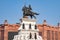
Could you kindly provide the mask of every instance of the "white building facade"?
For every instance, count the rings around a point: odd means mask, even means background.
[[[36,19],[34,19],[22,18],[21,21],[21,25],[19,29],[18,30],[18,35],[15,35],[13,40],[42,40],[42,38],[43,37],[39,36],[39,31],[36,25]]]

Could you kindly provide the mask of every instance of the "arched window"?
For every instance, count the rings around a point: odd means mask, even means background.
[[[30,32],[30,36],[29,39],[33,38],[32,37],[32,34]]]
[[[25,29],[25,25],[24,22],[22,28]]]
[[[37,29],[37,26],[35,24],[35,29]]]
[[[31,24],[29,24],[29,29],[31,29]]]
[[[35,32],[35,39],[37,39],[37,36]]]

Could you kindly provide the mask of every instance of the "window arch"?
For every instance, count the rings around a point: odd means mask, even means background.
[[[29,24],[29,29],[31,29],[31,24]]]
[[[35,29],[37,29],[37,26],[35,24]]]
[[[23,22],[22,27],[24,30],[25,28],[25,24]]]
[[[35,39],[37,39],[37,36],[35,32]]]
[[[30,32],[30,36],[29,39],[33,38],[32,37],[32,34]]]

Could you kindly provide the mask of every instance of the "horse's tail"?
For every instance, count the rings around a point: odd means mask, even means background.
[[[39,15],[38,13],[34,13],[34,14]]]

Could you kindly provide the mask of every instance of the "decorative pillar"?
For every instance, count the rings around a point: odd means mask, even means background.
[[[4,40],[8,40],[8,30],[5,29],[4,32]],[[6,26],[5,25],[5,27],[6,27]]]
[[[45,29],[47,25],[46,20],[44,20],[43,23],[43,40],[47,40],[47,30]]]
[[[4,40],[8,40],[8,28],[7,30],[8,26],[8,23],[6,19],[4,22]]]
[[[8,22],[6,19],[4,22],[5,25],[9,23]]]
[[[58,25],[58,40],[60,40],[60,35],[59,37],[60,33],[60,23],[58,23],[57,27]]]
[[[0,31],[0,40],[1,40],[1,29]]]
[[[52,40],[52,31],[50,31],[50,40]]]
[[[52,40],[52,29],[50,32],[50,40]]]
[[[55,40],[55,30],[54,32],[54,40]]]

